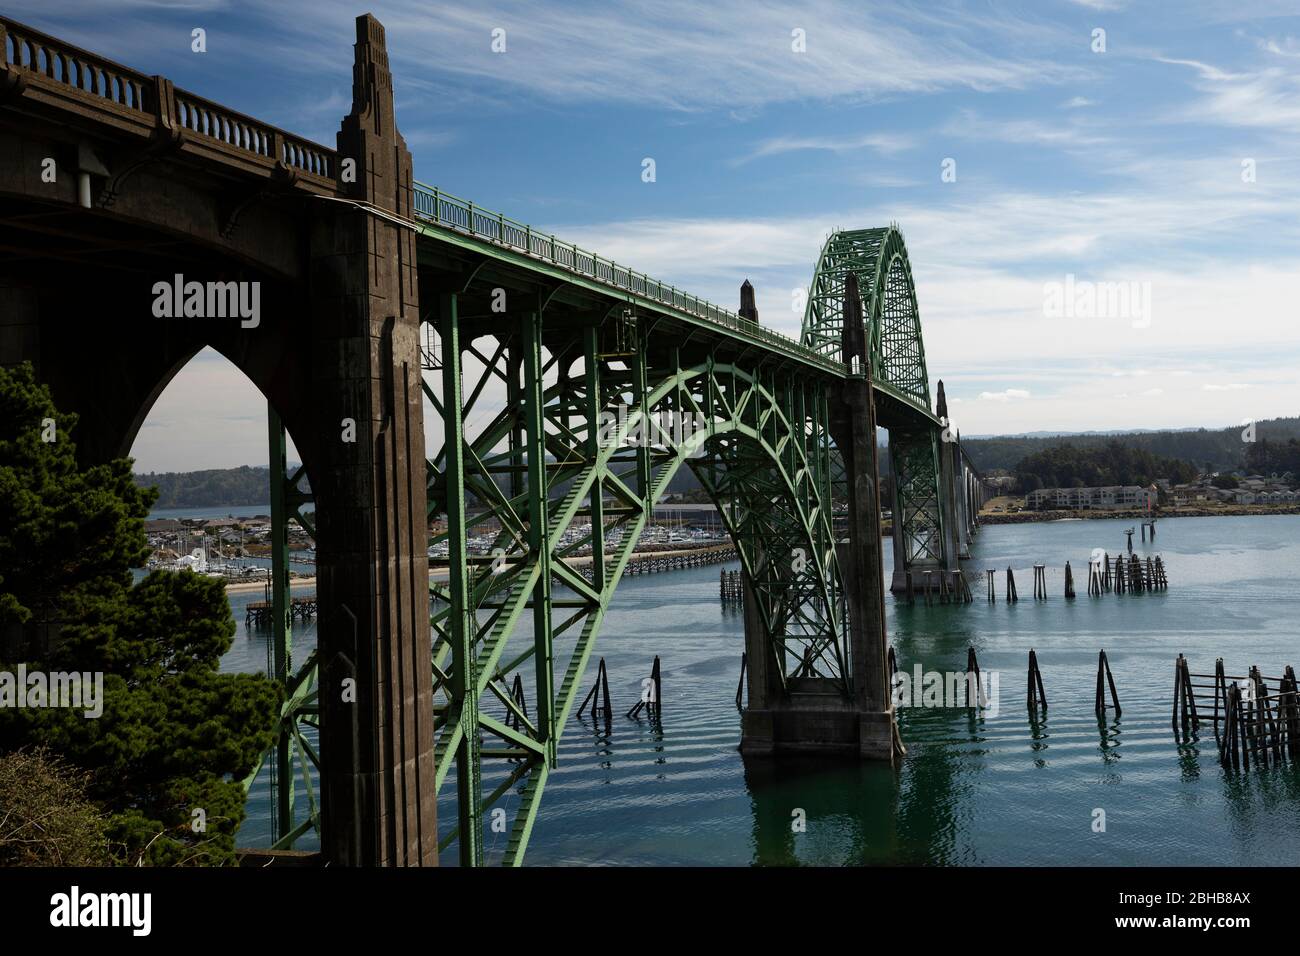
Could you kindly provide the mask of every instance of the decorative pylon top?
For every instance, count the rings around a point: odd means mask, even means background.
[[[855,359],[862,374],[870,378],[871,371],[868,356],[862,303],[856,274],[850,272],[845,276],[844,297],[842,313],[843,318],[841,330],[842,354],[842,361],[852,368]]]
[[[344,122],[344,129],[351,122],[365,124],[370,132],[383,136],[393,125],[393,107],[392,80],[387,53],[384,27],[372,14],[366,14],[356,18],[356,42],[354,46],[353,91],[352,111]]]
[[[750,282],[747,278],[742,284],[740,291],[740,305],[738,313],[741,317],[756,323],[759,321],[754,289]]]
[[[941,418],[946,418],[948,414],[947,403],[945,394],[943,381],[939,380],[937,384],[936,411],[936,415]]]
[[[395,121],[393,85],[386,48],[384,27],[373,15],[367,14],[356,18],[356,42],[354,46],[353,101],[351,112],[344,118],[337,138],[340,172],[340,187],[344,193],[407,217],[413,204],[411,158]]]

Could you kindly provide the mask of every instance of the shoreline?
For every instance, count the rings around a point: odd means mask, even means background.
[[[1161,520],[1183,517],[1225,517],[1291,515],[1300,514],[1300,505],[1290,505],[1283,507],[1275,507],[1252,505],[1242,505],[1223,508],[1185,508],[1162,510],[1150,514],[1138,509],[1107,511],[1089,509],[1077,510],[1060,510],[1028,511],[1004,514],[999,513],[981,514],[978,520],[981,525],[1032,523],[1077,519],[1088,520],[1122,519],[1139,520],[1150,517]]]
[[[633,552],[629,557],[629,562],[634,558],[651,556],[662,557],[670,557],[682,554],[707,553],[730,549],[735,546],[729,542],[693,548],[661,549],[651,549]],[[265,580],[257,581],[226,583],[227,594],[238,594],[265,591]],[[290,589],[315,586],[316,575],[290,579]],[[430,571],[429,581],[446,581],[449,576],[449,569],[442,568]],[[592,559],[590,555],[570,557],[566,563],[578,567],[589,565]]]

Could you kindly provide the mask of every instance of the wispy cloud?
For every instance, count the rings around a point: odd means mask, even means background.
[[[1200,123],[1210,122],[1228,126],[1262,128],[1293,133],[1300,132],[1300,77],[1292,68],[1270,67],[1249,71],[1233,72],[1196,60],[1158,57],[1159,62],[1192,68],[1198,75],[1197,89],[1202,94],[1195,103],[1185,108],[1180,115],[1183,120]]]
[[[387,0],[373,5],[386,27],[391,61],[399,72],[434,84],[453,82],[459,95],[486,85],[501,92],[563,103],[634,103],[686,110],[719,108],[738,111],[760,104],[843,97],[863,99],[961,89],[982,91],[1025,89],[1064,80],[1079,73],[1046,55],[1011,54],[1015,38],[1045,36],[1048,28],[1008,16],[948,4],[940,13],[921,3],[868,0],[811,0],[794,8],[769,0],[716,0],[706,5],[687,0],[663,0],[651,12],[631,0],[574,6],[543,4],[522,0],[489,0],[471,5],[430,4],[425,0]],[[246,55],[276,62],[277,68],[333,78],[347,70],[339,55],[340,38],[350,36],[355,7],[306,0],[284,0],[248,12],[267,22],[266,42],[248,45]],[[116,14],[146,15],[164,7],[144,0],[105,0],[77,5],[108,24]],[[227,6],[217,0],[193,0],[192,10],[205,11]],[[492,30],[504,30],[505,52],[492,52]]]
[[[958,116],[944,125],[941,131],[946,135],[984,142],[989,141],[1059,147],[1092,147],[1108,142],[1109,137],[1089,127],[1080,119],[1057,122],[1051,122],[1029,119],[991,119],[969,109],[960,111]]]

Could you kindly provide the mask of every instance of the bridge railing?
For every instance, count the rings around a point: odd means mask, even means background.
[[[162,94],[165,78],[143,74],[9,19],[0,16],[0,47],[5,65],[36,74],[70,93],[75,98],[107,101],[113,108],[149,125],[168,121],[181,130],[217,141],[237,153],[261,158],[269,165],[278,161],[297,171],[332,181],[335,175],[336,152],[181,89],[173,89],[171,97]]]
[[[705,300],[546,233],[417,181],[414,192],[414,209],[417,218],[502,245],[576,273],[722,326],[742,332],[783,352],[822,366],[836,374],[844,374],[843,364],[804,346],[795,339],[755,323]]]
[[[154,86],[153,78],[71,45],[6,18],[0,18],[0,37],[3,41],[3,63],[32,71],[54,81],[140,112],[152,112],[156,106],[151,97]]]

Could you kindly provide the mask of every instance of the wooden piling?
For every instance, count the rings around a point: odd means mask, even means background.
[[[1009,565],[1006,572],[1006,597],[1007,603],[1018,602],[1018,596],[1016,589],[1013,572]]]
[[[1076,597],[1073,578],[1072,570],[1070,562],[1067,559],[1064,576],[1065,577],[1064,596],[1068,599],[1073,599]]]
[[[1186,659],[1181,653],[1175,663],[1175,677],[1174,706],[1172,719],[1175,732],[1181,731],[1184,736],[1199,730],[1199,719],[1196,708],[1194,688]]]
[[[524,719],[527,719],[528,712],[521,675],[516,673],[514,680],[510,697],[519,709]],[[506,724],[513,729],[522,731],[523,721],[519,715],[512,711],[507,714]]]
[[[612,704],[609,693],[607,670],[603,656],[599,661],[597,674],[591,690],[577,712],[580,718],[586,708],[591,704],[591,714],[594,720],[599,712],[603,716],[607,731],[612,719]]]
[[[1108,685],[1111,699],[1116,717],[1120,716],[1122,711],[1119,703],[1115,684],[1104,649],[1099,652],[1096,687],[1095,710],[1098,717],[1104,717],[1106,708],[1105,697],[1106,686]]]
[[[742,652],[740,671],[740,675],[735,697],[736,706],[738,710],[743,709],[743,697],[747,665],[747,652]]]
[[[649,701],[644,695],[626,715],[629,718],[637,718],[643,709],[647,715],[657,720],[661,715],[661,675],[660,658],[656,655],[654,660],[650,677],[651,687]]]
[[[996,599],[995,588],[995,569],[986,569],[987,599],[989,603],[995,603]]]
[[[982,686],[980,682],[980,673],[975,649],[972,644],[968,650],[966,692],[966,704],[968,708],[972,707],[970,699],[971,692],[970,675],[974,674],[975,694],[975,702],[974,707],[981,709],[984,705]]]
[[[1036,712],[1040,709],[1046,713],[1048,704],[1035,651],[1031,648],[1029,652],[1028,665],[1027,707],[1032,712]]]

